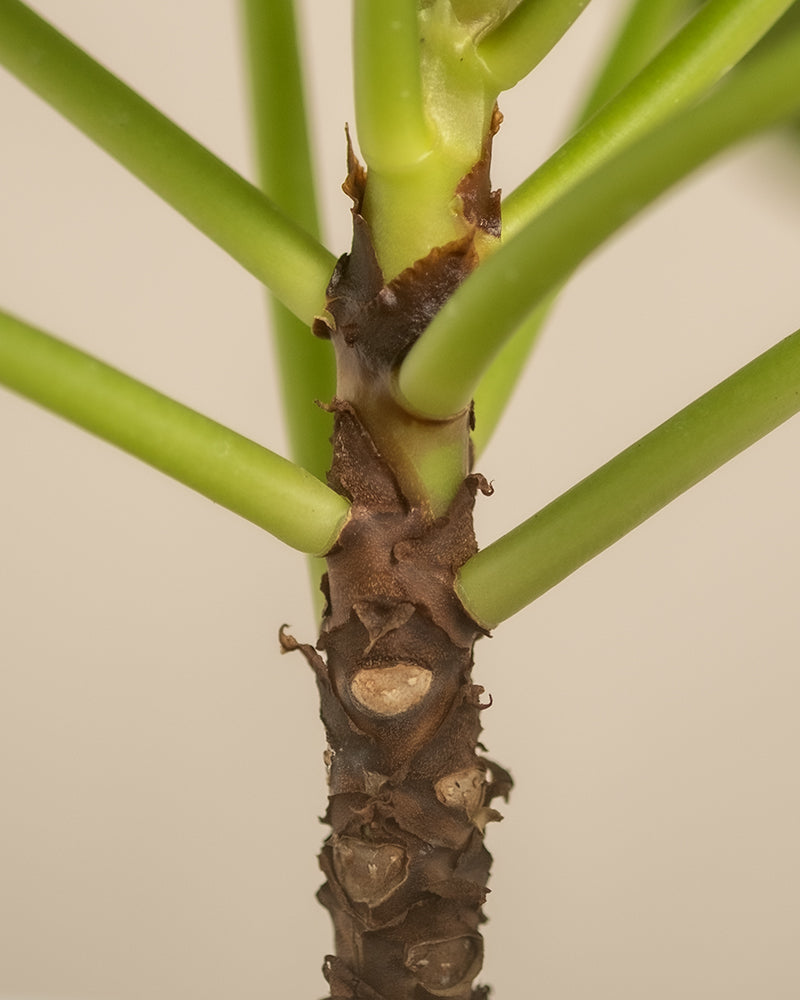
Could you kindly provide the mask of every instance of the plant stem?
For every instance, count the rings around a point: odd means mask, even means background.
[[[431,152],[435,138],[424,112],[420,63],[417,0],[354,0],[354,46],[353,59],[359,144],[363,155],[373,170],[391,172],[415,166]]]
[[[534,348],[557,294],[555,292],[525,317],[491,362],[476,388],[473,395],[475,426],[471,435],[474,460],[478,459],[485,450],[504,413],[515,387],[522,375],[528,358]]]
[[[574,127],[580,126],[601,106],[631,80],[662,46],[692,4],[692,0],[634,0],[619,30],[618,35],[587,94]],[[498,425],[542,331],[558,293],[554,293],[525,319],[492,361],[475,389],[474,400],[476,424],[472,437],[475,460],[485,450]]]
[[[418,420],[393,397],[393,374],[402,357],[444,301],[489,251],[499,245],[499,199],[490,192],[489,169],[496,93],[486,84],[486,75],[475,51],[475,37],[485,26],[485,17],[462,24],[448,0],[392,0],[386,3],[355,2],[355,80],[359,139],[369,167],[365,174],[352,162],[348,187],[356,205],[353,250],[336,271],[328,308],[329,328],[337,356],[337,406],[350,405],[394,473],[408,501],[431,519],[445,515],[469,468],[469,407],[451,421]],[[379,358],[377,344],[385,344]]]
[[[319,226],[293,0],[243,0],[241,5],[246,39],[253,119],[260,187],[284,212],[318,238]],[[276,351],[280,385],[291,458],[324,482],[331,462],[330,438],[333,428],[332,416],[314,404],[314,400],[331,401],[335,390],[334,359],[330,344],[312,336],[308,328],[270,294],[271,327]],[[317,585],[322,567],[313,566],[312,578]]]
[[[480,624],[490,628],[507,619],[712,472],[800,410],[800,331],[795,332],[683,409],[516,528],[474,556],[462,568],[457,589],[466,608]]]
[[[349,503],[306,471],[265,448],[92,357],[6,313],[0,311],[0,383],[135,456],[219,504],[262,527],[289,546],[320,556],[331,548],[348,516]]]
[[[775,124],[796,112],[800,104],[800,37],[798,33],[775,44],[765,56],[752,59],[724,81],[704,102],[666,123],[577,185],[487,260],[446,303],[408,355],[399,372],[398,392],[412,410],[436,420],[457,412],[466,404],[491,360],[528,314],[565,280],[588,254],[665,190],[715,154],[756,131]]]
[[[511,88],[535,68],[557,43],[588,4],[590,0],[523,0],[509,16],[483,38],[478,45],[477,53],[498,93]]]
[[[634,78],[661,48],[693,6],[693,0],[633,0],[616,38],[605,57],[605,61],[592,86],[578,116],[578,124],[581,125]]]
[[[299,223],[315,238],[319,238],[319,223],[296,20],[293,0],[240,0],[246,50],[255,145],[261,187],[289,217]]]
[[[503,19],[513,7],[516,0],[449,0],[450,5],[458,20],[465,23],[476,23],[482,26],[483,30],[488,30]]]
[[[504,233],[508,238],[582,179],[621,150],[690,104],[703,94],[749,51],[791,4],[794,0],[710,0],[641,73],[506,199],[503,208]]]
[[[480,25],[460,23],[447,0],[418,5],[416,0],[357,0],[354,10],[355,56],[355,85],[358,139],[369,170],[362,214],[369,224],[379,265],[387,282],[436,247],[451,242],[469,231],[455,188],[483,156],[496,97],[475,51],[474,35]],[[475,242],[479,252],[495,239]]]
[[[0,0],[0,63],[98,144],[264,283],[298,317],[309,324],[324,302],[325,291],[335,260],[310,234],[283,214],[263,194],[18,0]]]

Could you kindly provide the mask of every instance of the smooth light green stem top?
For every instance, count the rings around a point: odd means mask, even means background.
[[[429,154],[435,141],[434,133],[425,116],[420,65],[420,42],[416,0],[354,0],[354,74],[357,81],[380,81],[380,86],[355,86],[359,146],[370,168],[382,172],[394,173],[415,165]]]
[[[590,0],[523,0],[509,16],[483,38],[478,44],[477,53],[483,63],[496,91],[500,92],[511,88],[533,70],[557,43],[588,4]]]
[[[219,504],[262,527],[288,545],[305,552],[322,555],[331,548],[348,516],[349,503],[306,471],[265,448],[88,355],[0,311],[0,383],[135,456]]]
[[[465,608],[483,627],[492,628],[517,612],[740,452],[800,410],[800,332],[798,330],[678,413],[512,531],[482,550],[462,567],[456,587]]]
[[[492,118],[496,92],[488,85],[486,72],[476,54],[474,36],[480,25],[462,23],[455,16],[449,0],[420,3],[416,0],[356,0],[354,7],[354,79],[358,141],[369,171],[362,213],[368,223],[375,251],[386,282],[439,246],[465,235],[470,230],[455,192],[460,182],[480,160]],[[487,241],[478,241],[479,254]]]
[[[309,234],[277,209],[268,198],[18,0],[0,0],[0,63],[91,138],[263,282],[294,313],[308,324],[324,304],[325,290],[336,259]]]
[[[485,27],[490,27],[503,19],[518,0],[448,0],[455,16],[464,23],[476,22]]]
[[[407,356],[399,372],[398,393],[412,410],[435,419],[459,412],[467,404],[488,364],[522,321],[595,248],[666,189],[716,153],[759,128],[765,128],[797,112],[800,107],[800,32],[771,46],[769,52],[754,57],[727,78],[707,100],[665,124],[589,176],[541,214],[483,264],[445,304]]]
[[[503,207],[504,234],[508,238],[576,183],[633,141],[696,100],[745,55],[791,4],[794,0],[710,0],[642,72],[505,200]]]

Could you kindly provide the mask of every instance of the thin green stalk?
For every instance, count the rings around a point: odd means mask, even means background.
[[[709,0],[648,66],[627,86],[505,200],[503,210],[505,236],[509,237],[577,183],[617,153],[695,101],[723,76],[750,50],[791,4],[794,0]]]
[[[694,6],[693,0],[633,0],[614,41],[606,54],[604,63],[590,89],[579,114],[577,124],[581,125],[634,78],[663,46]]]
[[[336,259],[311,236],[283,214],[263,194],[18,0],[0,0],[0,63],[98,144],[264,283],[296,315],[308,324],[324,304],[325,290]]]
[[[470,559],[461,570],[456,589],[466,609],[480,623],[490,629],[517,612],[715,470],[800,410],[800,331],[796,332],[716,386],[530,518]]]
[[[292,0],[241,0],[247,49],[252,111],[260,187],[290,217],[302,225],[314,238],[320,236],[296,25]],[[314,404],[314,400],[330,401],[335,391],[334,359],[330,344],[311,336],[308,328],[270,295],[273,333],[291,457],[323,481],[330,465],[331,416]]]
[[[471,435],[474,461],[478,459],[485,450],[503,415],[514,390],[523,373],[527,361],[541,333],[557,293],[553,294],[526,316],[490,363],[473,394],[475,425]]]
[[[298,36],[293,0],[241,0],[247,54],[256,155],[260,188],[291,218],[300,223],[316,239],[320,233]],[[331,463],[330,438],[334,428],[331,415],[315,404],[315,400],[330,401],[335,393],[335,366],[331,344],[310,335],[309,329],[272,295],[268,294],[272,337],[275,348],[281,396],[291,458],[324,482]],[[319,582],[325,567],[323,561],[312,558],[309,565],[313,598],[318,602],[318,613],[323,612]]]
[[[477,52],[484,65],[493,86],[498,93],[511,88],[533,70],[558,42],[588,4],[590,0],[523,0],[509,16],[483,38],[478,45]]]
[[[84,353],[6,313],[0,311],[0,383],[118,447],[268,531],[286,544],[305,552],[322,555],[332,547],[348,515],[349,503],[305,470],[252,441]]]
[[[247,55],[254,137],[260,186],[285,214],[300,224],[315,238],[319,238],[319,224],[297,27],[293,0],[241,0],[241,9]]]
[[[634,0],[618,31],[617,38],[608,51],[594,81],[589,88],[575,127],[582,125],[594,112],[631,80],[663,45],[679,24],[681,16],[692,6],[692,0]],[[520,326],[492,361],[477,387],[474,396],[476,423],[472,436],[474,455],[476,460],[486,448],[499,423],[525,368],[526,363],[538,340],[557,295],[556,293],[524,319]]]
[[[430,153],[434,142],[434,134],[425,116],[420,65],[417,0],[354,0],[353,30],[354,42],[353,62],[355,85],[357,131],[361,150],[370,167],[382,172],[401,171],[416,164]]]
[[[399,372],[398,393],[413,412],[438,420],[463,409],[489,364],[527,315],[567,278],[589,253],[668,188],[717,153],[749,135],[795,114],[800,106],[800,33],[775,44],[762,58],[754,58],[729,77],[705,101],[663,125],[593,173],[535,219],[480,267],[444,306],[409,353]]]

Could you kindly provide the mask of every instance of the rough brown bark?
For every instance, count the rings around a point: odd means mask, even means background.
[[[337,956],[327,956],[324,968],[333,1000],[422,1000],[433,997],[480,1000],[489,990],[472,985],[482,965],[481,921],[491,858],[483,843],[486,824],[500,815],[490,806],[494,797],[507,795],[512,781],[506,771],[477,752],[483,689],[471,681],[473,643],[482,634],[453,593],[456,569],[476,551],[471,515],[476,491],[491,492],[482,476],[467,475],[444,516],[433,516],[400,443],[410,418],[391,400],[391,373],[439,307],[475,264],[474,233],[433,252],[385,287],[360,210],[364,177],[351,157],[349,188],[356,204],[353,251],[339,262],[329,289],[328,318],[316,331],[333,338],[339,371],[330,484],[352,501],[352,515],[327,561],[324,620],[316,649],[281,632],[283,650],[300,649],[315,671],[328,743],[329,799],[326,821],[333,827],[319,858],[326,880],[318,896],[333,918]],[[488,158],[474,171],[465,208],[496,227],[496,198],[488,189]],[[463,413],[446,426],[416,421],[415,438],[456,435],[464,444],[466,466],[470,413]]]

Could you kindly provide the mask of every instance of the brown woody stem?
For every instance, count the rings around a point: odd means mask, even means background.
[[[327,604],[316,649],[282,633],[283,650],[300,649],[315,672],[328,742],[329,800],[326,819],[332,828],[319,860],[327,881],[318,896],[333,918],[337,955],[325,959],[332,1000],[424,1000],[436,997],[479,1000],[487,991],[472,984],[482,965],[481,912],[491,860],[483,842],[486,823],[500,817],[490,805],[494,797],[507,795],[511,782],[507,772],[478,753],[482,688],[471,682],[472,649],[482,631],[461,606],[454,589],[457,571],[476,551],[471,515],[476,491],[491,492],[484,478],[469,474],[470,410],[441,422],[418,418],[395,402],[393,379],[400,362],[443,303],[478,262],[476,238],[497,227],[496,200],[488,188],[488,141],[484,157],[455,192],[464,208],[464,236],[435,249],[386,284],[375,253],[370,228],[361,213],[366,177],[352,156],[346,188],[355,200],[353,250],[340,260],[329,285],[326,315],[315,323],[315,333],[332,339],[337,359],[337,394],[329,408],[334,412],[333,461],[328,484],[351,503],[350,519],[327,558],[328,571],[322,587]]]

